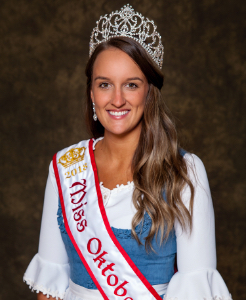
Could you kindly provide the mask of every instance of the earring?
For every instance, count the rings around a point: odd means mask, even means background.
[[[93,117],[94,121],[97,121],[97,116],[95,110],[95,103],[91,103],[93,104],[93,113],[94,111]]]

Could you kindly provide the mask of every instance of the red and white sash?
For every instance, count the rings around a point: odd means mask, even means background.
[[[118,241],[112,231],[107,218],[100,189],[93,150],[93,140],[84,141],[63,150],[54,155],[53,162],[54,169],[59,192],[65,227],[68,234],[78,254],[87,270],[104,299],[117,300],[115,299],[130,300],[151,300],[156,299],[161,300],[161,298],[155,290],[138,269]]]

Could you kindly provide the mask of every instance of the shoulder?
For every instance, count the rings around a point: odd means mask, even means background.
[[[205,167],[201,159],[196,155],[192,153],[190,153],[181,148],[180,147],[179,152],[180,154],[183,158],[185,162],[188,169],[188,175],[189,175],[191,179],[198,179],[201,175],[203,178],[207,178]]]
[[[188,175],[193,184],[196,186],[200,183],[206,184],[208,181],[206,170],[204,165],[202,161],[197,155],[191,153],[187,153],[183,156],[186,164],[187,165]]]
[[[187,164],[187,166],[190,166],[200,168],[204,168],[204,165],[201,159],[195,154],[187,152],[185,152],[184,156],[183,156]]]

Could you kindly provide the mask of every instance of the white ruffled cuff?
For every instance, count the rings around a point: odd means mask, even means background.
[[[233,300],[228,290],[226,285],[218,271],[214,269],[207,269],[186,273],[182,273],[178,272],[174,275],[169,283],[166,294],[163,299],[166,300]]]
[[[69,277],[70,271],[69,264],[58,264],[43,260],[37,253],[33,258],[28,267],[24,275],[23,280],[29,285],[30,289],[34,290],[38,293],[41,292],[49,298],[49,296],[59,299],[57,298],[64,299],[66,289],[68,288],[69,282]]]

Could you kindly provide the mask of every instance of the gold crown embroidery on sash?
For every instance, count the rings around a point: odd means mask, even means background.
[[[67,151],[64,155],[59,158],[58,163],[59,163],[64,167],[66,168],[74,164],[83,160],[84,159],[85,147],[80,147],[82,148],[73,148]]]

